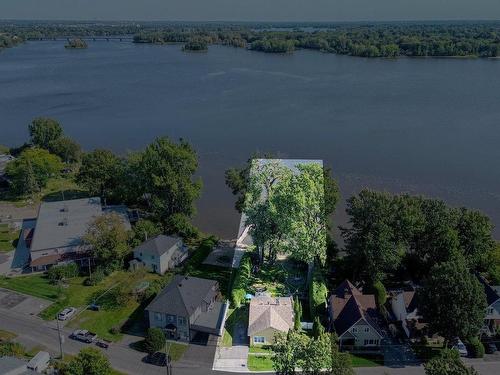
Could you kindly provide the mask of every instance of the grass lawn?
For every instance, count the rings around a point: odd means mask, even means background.
[[[272,354],[272,352],[269,346],[250,346],[249,351],[249,353],[260,354]]]
[[[0,287],[1,287],[22,293],[45,299],[52,301],[56,301],[59,294],[59,287],[50,284],[47,278],[42,275],[34,275],[32,276],[23,276],[14,278],[0,277]]]
[[[369,367],[382,366],[383,364],[383,357],[381,356],[373,356],[363,355],[365,356],[350,354],[349,355],[351,359],[351,363],[353,367]]]
[[[233,339],[235,325],[239,322],[242,322],[243,325],[248,325],[248,306],[242,306],[236,309],[229,309],[225,325],[222,342],[222,347],[231,347]]]
[[[306,274],[307,270],[291,260],[287,259],[280,260],[277,260],[274,265],[264,263],[257,273],[253,275],[252,285],[249,292],[254,293],[256,288],[263,288],[273,296],[279,297],[288,295],[291,292],[304,292],[305,290]]]
[[[248,362],[247,366],[250,371],[273,371],[273,365],[272,356],[250,355],[248,357]]]
[[[170,354],[172,361],[179,361],[182,357],[187,349],[188,349],[188,345],[186,344],[182,344],[171,342],[167,342],[167,352]]]
[[[227,298],[232,282],[232,269],[223,267],[202,264],[212,250],[213,246],[210,240],[204,240],[195,251],[193,255],[188,260],[184,268],[183,272],[185,275],[208,279],[217,280],[219,283],[222,295]]]
[[[0,224],[0,252],[7,252],[11,251],[15,249],[15,244],[20,235],[20,231],[9,228],[8,224]]]

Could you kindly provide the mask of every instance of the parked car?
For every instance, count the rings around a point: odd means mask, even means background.
[[[105,340],[97,340],[96,343],[97,346],[102,348],[107,349],[109,348],[109,341]]]
[[[152,354],[148,354],[148,355],[145,359],[146,362],[157,366],[161,366],[163,367],[167,366],[168,361],[167,356],[165,353],[159,352],[157,352]]]
[[[67,320],[76,313],[76,308],[72,307],[67,307],[69,308],[66,308],[60,312],[59,311],[58,318],[59,320],[63,321]]]
[[[453,346],[453,349],[457,350],[462,357],[466,357],[468,356],[468,352],[466,347],[464,343],[459,339],[457,339],[457,343]]]
[[[91,332],[87,330],[75,330],[70,336],[70,338],[80,341],[88,343],[90,343],[94,342],[97,338],[97,334]]]
[[[497,346],[492,342],[483,342],[483,345],[485,349],[485,353],[490,354],[494,354],[497,350]]]

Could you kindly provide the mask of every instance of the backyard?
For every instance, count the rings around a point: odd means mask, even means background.
[[[222,339],[222,347],[231,347],[233,344],[233,338],[236,333],[236,328],[238,325],[246,327],[248,324],[248,306],[242,306],[235,309],[232,308],[228,310],[228,312]]]
[[[301,295],[306,292],[306,270],[305,266],[290,259],[279,259],[273,264],[265,263],[258,268],[257,271],[252,273],[252,282],[247,292],[254,293],[263,291],[273,296],[286,296],[292,294],[297,294]]]

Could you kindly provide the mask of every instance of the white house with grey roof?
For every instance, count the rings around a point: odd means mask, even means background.
[[[163,274],[167,271],[181,264],[188,257],[188,248],[183,243],[181,238],[163,235],[159,235],[144,242],[133,250],[135,260],[139,261],[143,266],[152,272]]]
[[[115,206],[103,207],[99,197],[93,197],[66,201],[42,202],[39,209],[33,233],[27,236],[31,238],[30,245],[30,266],[33,271],[43,271],[54,265],[74,262],[85,265],[90,259],[90,247],[84,243],[83,238],[90,224],[98,217],[108,212],[114,212],[120,215],[126,228],[130,230],[130,222],[128,218],[127,211],[124,206]]]
[[[147,306],[146,311],[150,327],[162,328],[168,338],[184,341],[193,340],[198,333],[221,336],[228,307],[226,303],[218,301],[219,291],[219,285],[217,281],[188,276],[176,275],[160,294]]]

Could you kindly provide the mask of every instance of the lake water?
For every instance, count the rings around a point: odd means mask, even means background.
[[[35,116],[51,116],[61,121],[67,134],[79,141],[87,150],[97,147],[107,147],[121,153],[141,148],[160,135],[189,140],[198,151],[204,187],[196,222],[203,230],[227,237],[235,237],[239,218],[233,207],[234,198],[224,184],[224,169],[242,164],[255,150],[273,152],[282,157],[323,159],[339,181],[344,199],[364,187],[399,192],[417,193],[442,198],[454,205],[482,209],[500,227],[500,60],[436,59],[365,59],[303,51],[287,56],[266,54],[224,47],[210,47],[209,53],[183,53],[178,46],[156,46],[114,42],[91,42],[87,50],[65,50],[62,42],[29,42],[22,46],[0,52],[0,144],[18,145],[27,139],[27,123]],[[337,224],[346,222],[342,204],[336,217]],[[494,234],[500,239],[500,228]]]

